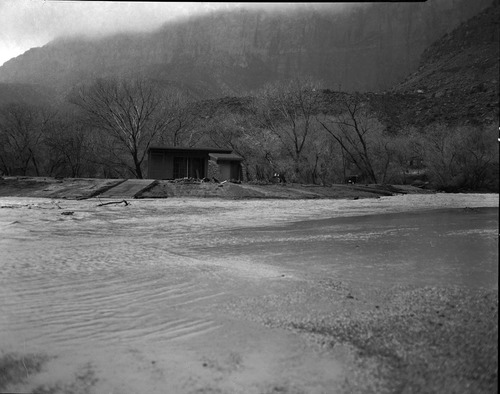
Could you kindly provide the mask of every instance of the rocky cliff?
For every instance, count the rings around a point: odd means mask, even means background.
[[[413,118],[415,122],[424,124],[436,121],[449,124],[488,124],[499,120],[499,31],[500,9],[499,2],[495,1],[492,6],[462,24],[451,32],[446,34],[424,51],[418,69],[407,77],[403,82],[395,86],[392,92],[415,98]]]
[[[196,99],[243,94],[260,87],[266,82],[298,75],[308,75],[323,81],[325,88],[341,90],[378,91],[390,88],[416,69],[422,52],[435,40],[489,5],[492,0],[434,0],[423,3],[381,3],[358,6],[342,13],[334,13],[325,8],[284,13],[242,10],[235,12],[216,13],[181,22],[169,24],[152,33],[117,35],[98,39],[80,38],[60,38],[41,48],[34,48],[0,67],[0,82],[41,84],[52,87],[62,95],[74,85],[102,76],[121,76],[139,73],[158,80],[169,81],[189,91]]]
[[[383,123],[391,130],[396,132],[407,126],[424,127],[432,123],[438,123],[449,126],[466,125],[491,125],[499,120],[499,31],[500,7],[497,1],[479,14],[462,23],[455,29],[439,38],[423,53],[417,70],[409,75],[404,81],[385,92],[365,92],[362,96]],[[196,113],[209,116],[217,111],[237,113],[246,113],[252,100],[248,97],[227,97],[222,99],[198,101],[195,108]],[[326,89],[321,92],[322,96],[321,104],[318,110],[327,113],[335,110],[335,102],[344,92]]]

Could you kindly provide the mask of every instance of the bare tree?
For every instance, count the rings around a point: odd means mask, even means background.
[[[336,104],[336,115],[318,117],[319,122],[325,131],[337,141],[346,155],[364,176],[365,175],[369,182],[377,183],[378,178],[375,169],[375,164],[376,158],[373,151],[374,143],[381,134],[381,126],[377,119],[373,117],[359,94],[351,95],[346,93],[338,96]]]
[[[61,118],[54,122],[44,139],[44,143],[47,150],[48,157],[45,173],[49,175],[78,177],[85,176],[91,176],[88,169],[91,167],[93,139],[90,131],[83,122],[79,122],[78,119],[66,118]]]
[[[200,137],[198,125],[198,114],[193,110],[192,103],[186,95],[180,91],[172,91],[165,97],[166,101],[166,107],[168,110],[168,116],[171,120],[169,123],[168,128],[158,135],[157,142],[163,145],[182,146],[194,146]]]
[[[434,187],[448,191],[456,191],[462,189],[478,190],[483,188],[498,191],[498,145],[495,140],[491,143],[494,137],[491,132],[496,126],[471,127],[464,126],[451,128],[444,125],[436,124],[430,126],[421,133],[419,139],[420,156],[423,158],[429,178]]]
[[[257,178],[260,180],[271,179],[273,170],[268,168],[274,164],[274,159],[273,148],[277,143],[271,139],[277,140],[275,136],[267,134],[261,129],[255,126],[251,115],[247,114],[235,113],[225,110],[217,113],[206,122],[204,129],[209,138],[209,143],[221,148],[230,148],[244,159],[242,163],[245,179],[250,180]]]
[[[19,103],[12,103],[6,105],[0,109],[0,164],[4,173],[9,174],[13,172],[19,172],[23,175],[28,175],[32,170],[37,177],[43,172],[41,162],[44,158],[42,146],[44,135],[55,116],[55,112],[49,109],[31,105]]]
[[[99,79],[89,86],[82,87],[72,101],[88,113],[93,124],[100,129],[108,133],[113,143],[113,148],[125,152],[125,158],[120,154],[114,154],[117,158],[136,178],[143,179],[142,165],[148,148],[158,135],[166,131],[173,118],[168,114],[167,103],[165,93],[155,88],[154,84],[142,79],[135,79],[131,81],[111,79],[107,80]]]
[[[317,85],[310,80],[297,78],[288,82],[272,84],[266,87],[259,93],[256,102],[256,113],[261,127],[267,129],[272,133],[277,136],[288,155],[293,160],[294,178],[299,180],[302,164],[304,151],[308,144],[316,121],[315,114],[317,113],[320,100]]]

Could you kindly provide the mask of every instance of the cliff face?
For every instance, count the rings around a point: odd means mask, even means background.
[[[168,25],[153,33],[143,34],[124,34],[98,39],[69,38],[56,40],[41,48],[35,48],[4,64],[0,69],[0,82],[19,83],[31,83],[49,86],[64,94],[74,85],[102,76],[123,76],[140,73],[157,80],[168,81],[186,89],[196,98],[204,98],[244,94],[276,79],[307,75],[322,80],[325,88],[348,90],[373,91],[388,89],[417,68],[420,55],[435,40],[490,4],[491,0],[436,0],[423,3],[383,3],[359,6],[340,14],[324,10],[297,11],[285,14],[243,10],[236,12],[218,13]]]
[[[500,7],[498,2],[461,24],[455,29],[445,34],[424,51],[417,70],[388,92],[365,92],[362,96],[389,130],[396,132],[408,126],[425,127],[430,124],[435,123],[451,126],[473,125],[478,126],[498,123],[499,115],[499,60],[500,50],[499,33]],[[250,98],[228,98],[200,101],[195,109],[196,113],[209,114],[218,109],[235,113],[243,113],[249,105]],[[335,103],[343,92],[323,90],[319,111],[327,113],[335,109]]]
[[[499,115],[499,43],[499,31],[500,7],[497,0],[495,4],[462,24],[456,29],[440,38],[424,51],[418,69],[392,90],[397,93],[416,96],[414,119],[423,125],[434,121],[451,124],[486,124],[498,121]]]

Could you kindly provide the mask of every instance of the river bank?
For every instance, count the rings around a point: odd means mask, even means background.
[[[206,182],[190,179],[181,179],[176,181],[158,180],[151,180],[151,184],[137,194],[134,198],[161,198],[184,197],[238,199],[320,199],[324,198],[341,199],[377,198],[381,196],[388,196],[398,194],[422,194],[433,193],[433,191],[407,185],[335,185],[327,186],[296,184],[263,184],[220,182]],[[30,197],[64,199],[85,199],[99,196],[124,182],[124,179],[69,178],[31,177],[2,177],[0,181],[0,197]]]

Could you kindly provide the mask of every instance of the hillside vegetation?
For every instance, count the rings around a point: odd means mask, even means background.
[[[287,16],[244,11],[234,14],[215,14],[198,20],[199,24],[183,23],[168,25],[153,35],[123,35],[98,41],[71,39],[58,41],[13,60],[0,68],[0,78],[10,80],[3,87],[13,88],[18,80],[35,81],[29,78],[46,78],[47,85],[57,78],[61,84],[53,84],[61,101],[54,100],[52,105],[31,100],[6,102],[0,106],[0,169],[5,175],[73,177],[142,178],[147,172],[147,149],[153,145],[225,147],[231,149],[244,158],[244,180],[260,183],[270,182],[277,172],[286,182],[325,185],[344,183],[351,175],[366,184],[409,184],[449,191],[466,190],[498,190],[498,146],[497,142],[498,108],[498,1],[490,7],[441,37],[424,52],[418,69],[390,90],[359,93],[327,88],[327,83],[309,70],[327,68],[334,52],[314,55],[316,41],[334,49],[344,45],[354,51],[358,48],[380,48],[379,41],[387,32],[385,28],[374,34],[371,23],[355,29],[359,21],[370,15],[386,15],[389,5],[355,8],[343,15],[295,13]],[[393,30],[406,24],[410,33],[425,22],[433,27],[428,34],[445,27],[432,19],[449,5],[450,16],[462,15],[472,9],[443,1],[431,5],[414,4],[394,6],[393,12],[422,13],[426,22],[409,18],[400,24],[385,18]],[[311,61],[307,66],[301,61],[284,73],[281,55],[304,45]],[[257,69],[249,63],[238,63],[253,51],[261,55],[262,72],[245,79]],[[226,89],[231,92],[254,88],[248,95],[199,99],[201,92],[216,96]],[[379,69],[381,63],[363,57],[354,57],[361,66]],[[219,35],[223,20],[229,32],[238,31],[237,37]],[[146,79],[140,71],[150,70],[152,58],[158,70]],[[363,77],[372,74],[357,70],[364,87],[371,86]],[[273,53],[279,53],[273,67],[266,59]],[[393,43],[385,48],[409,54]],[[387,74],[402,68],[386,64]],[[203,34],[209,40],[192,46]],[[280,38],[265,44],[276,33]],[[102,78],[91,78],[85,73],[93,73]],[[296,26],[298,19],[302,28],[300,35]],[[239,87],[230,82],[233,75]],[[49,57],[55,64],[48,68]],[[23,67],[30,60],[33,67]],[[231,51],[240,51],[235,58]]]
[[[446,34],[424,51],[417,71],[411,74],[401,83],[395,86],[393,92],[404,94],[413,94],[420,91],[421,103],[416,114],[419,124],[425,124],[437,120],[441,122],[460,124],[492,123],[498,119],[499,101],[499,31],[500,9],[497,1],[493,6],[467,21],[451,32]]]

